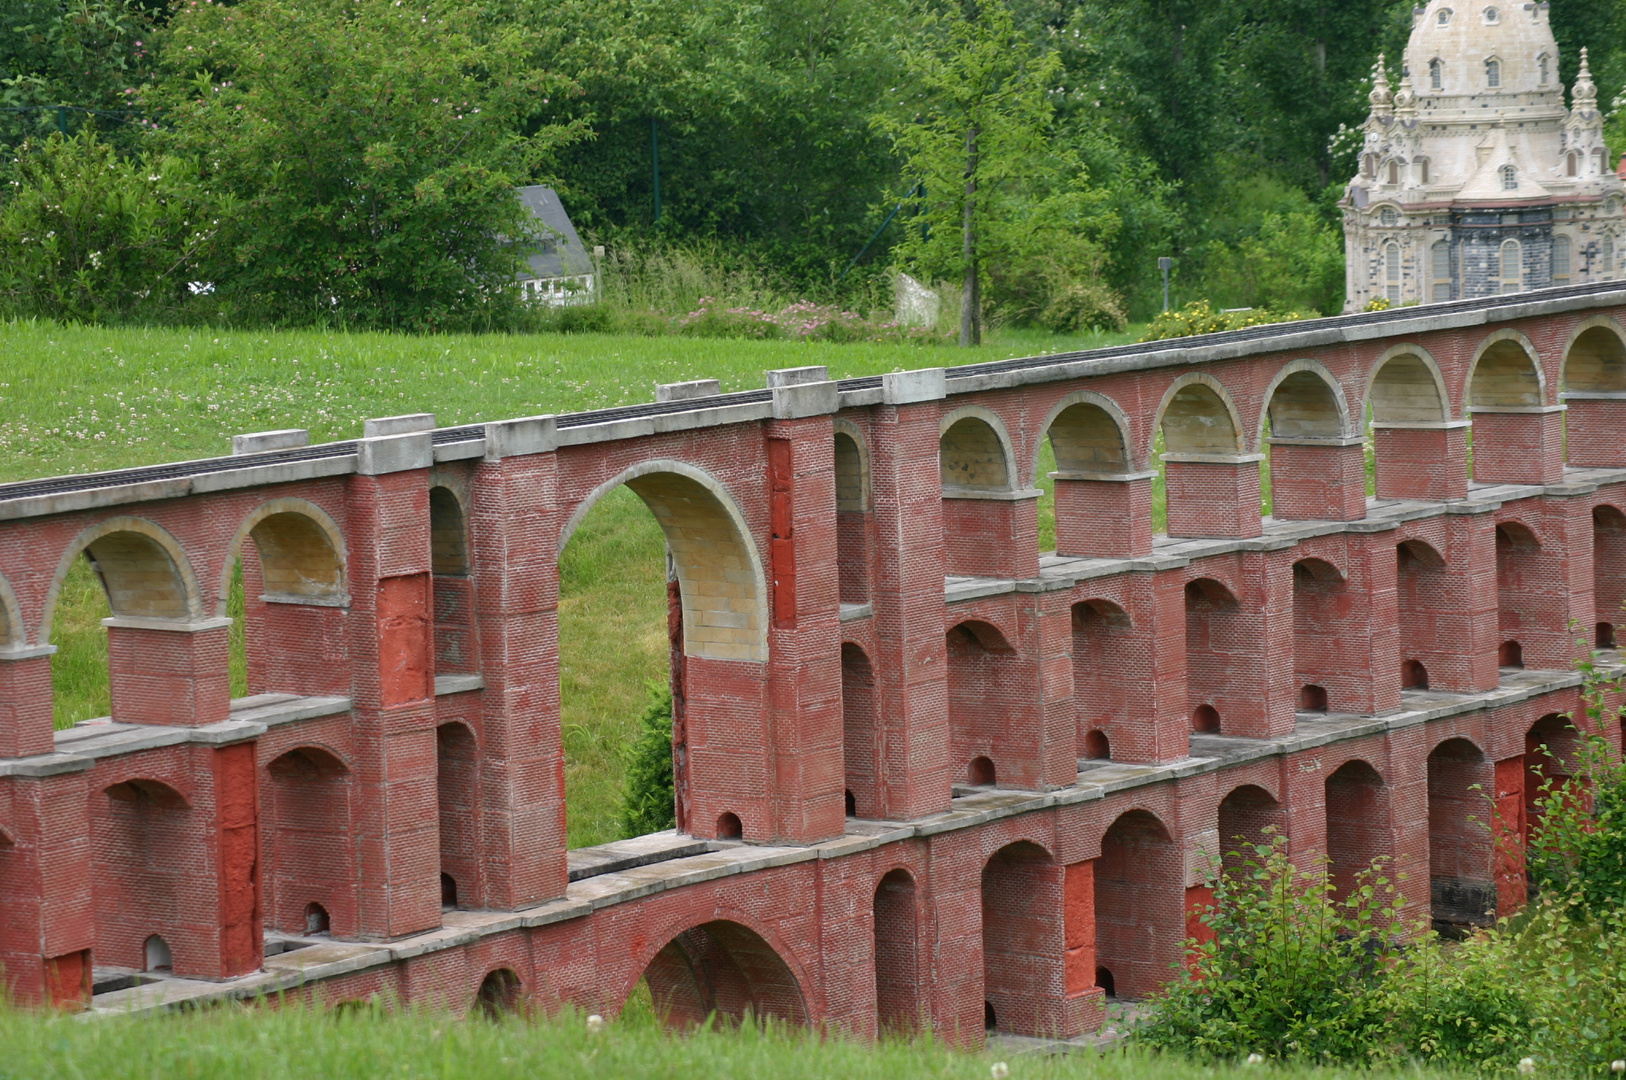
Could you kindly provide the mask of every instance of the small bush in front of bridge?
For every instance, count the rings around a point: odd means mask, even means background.
[[[1314,313],[1292,310],[1274,311],[1268,308],[1252,308],[1240,310],[1216,310],[1207,299],[1187,303],[1184,307],[1163,312],[1153,319],[1140,341],[1147,342],[1249,328],[1264,325],[1295,321],[1317,317]]]
[[[1349,898],[1340,901],[1323,869],[1301,870],[1289,860],[1283,836],[1242,851],[1241,864],[1220,876],[1212,906],[1200,917],[1209,940],[1188,942],[1188,970],[1169,985],[1158,1000],[1154,1018],[1137,1032],[1138,1039],[1153,1047],[1217,1061],[1240,1060],[1253,1053],[1284,1060],[1308,1062],[1369,1062],[1389,1056],[1394,1037],[1390,1024],[1390,986],[1398,960],[1399,900],[1391,880],[1375,866],[1361,874]]]
[[[673,696],[670,688],[650,683],[647,706],[638,721],[634,739],[627,748],[621,829],[624,836],[629,838],[672,828],[675,823],[673,749]]]

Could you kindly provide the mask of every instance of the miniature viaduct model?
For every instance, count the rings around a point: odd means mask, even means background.
[[[233,457],[0,486],[0,959],[17,998],[110,1010],[284,992],[321,999],[573,1004],[613,1015],[642,978],[671,1016],[765,1014],[857,1033],[922,1024],[971,1045],[988,1029],[1069,1037],[1100,1024],[1105,994],[1143,996],[1175,971],[1223,844],[1276,825],[1301,861],[1325,855],[1340,889],[1376,856],[1394,860],[1411,910],[1470,924],[1523,900],[1518,849],[1537,744],[1555,742],[1579,699],[1578,654],[1612,646],[1626,575],[1626,285],[1600,283],[1073,354],[830,382],[818,368],[770,372],[768,389],[719,395],[714,384],[664,386],[655,404],[437,430],[428,417],[371,421],[362,440],[302,447],[302,432],[240,437]],[[661,522],[672,554],[679,831],[567,853],[557,654],[558,554],[587,509],[618,484],[635,490]],[[108,592],[112,717],[52,731],[51,618],[66,571],[89,556]],[[230,699],[225,598],[241,557],[251,697]],[[1037,475],[1046,438],[1054,452],[1056,554],[1039,552]],[[1167,535],[1153,535],[1157,458],[1166,476]],[[1274,515],[1261,519],[1261,463],[1268,448]],[[1481,791],[1495,794],[1505,837],[1491,836]]]

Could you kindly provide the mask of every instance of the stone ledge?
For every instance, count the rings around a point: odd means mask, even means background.
[[[483,675],[476,673],[459,673],[457,674],[436,675],[434,681],[434,693],[436,697],[485,689],[486,684]]]

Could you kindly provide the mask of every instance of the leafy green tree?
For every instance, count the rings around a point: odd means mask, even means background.
[[[675,822],[675,792],[672,744],[673,728],[673,700],[670,688],[651,684],[645,710],[638,720],[634,738],[627,748],[625,783],[621,816],[622,835],[629,838],[672,828]]]
[[[502,325],[518,318],[522,302],[511,282],[534,232],[512,189],[545,172],[556,150],[583,135],[582,125],[543,123],[521,131],[536,102],[577,91],[573,83],[536,64],[551,42],[542,32],[519,23],[491,21],[482,5],[449,0],[250,0],[232,7],[188,0],[166,34],[161,80],[142,100],[166,116],[160,142],[168,151],[197,162],[201,180],[221,201],[218,237],[204,268],[228,316],[301,324],[324,322],[407,329]]]
[[[11,144],[28,135],[43,136],[61,127],[74,132],[87,125],[101,128],[126,149],[134,142],[135,130],[124,127],[141,119],[132,110],[134,94],[150,74],[155,54],[154,37],[166,13],[162,0],[8,0],[0,6],[0,140]]]
[[[924,184],[918,229],[908,231],[897,252],[930,276],[954,276],[962,281],[960,345],[980,344],[982,325],[982,273],[985,260],[1007,254],[1065,202],[1076,210],[1082,167],[1055,147],[1050,136],[1054,109],[1049,94],[1061,71],[1056,55],[1039,53],[1017,29],[1011,11],[1002,0],[968,0],[967,4],[925,14],[923,41],[903,53],[904,69],[911,89],[894,109],[876,114],[872,124],[891,138],[904,161],[904,184]],[[1034,190],[1034,177],[1057,177],[1068,190],[1054,203],[1047,192]]]

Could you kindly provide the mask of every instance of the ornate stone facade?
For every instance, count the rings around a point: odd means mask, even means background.
[[[1567,110],[1547,4],[1433,1],[1417,9],[1397,89],[1392,87],[1381,55],[1376,69],[1358,171],[1343,197],[1348,310],[1360,310],[1379,298],[1393,305],[1437,302],[1617,278],[1626,252],[1625,187],[1613,169],[1585,51]]]

